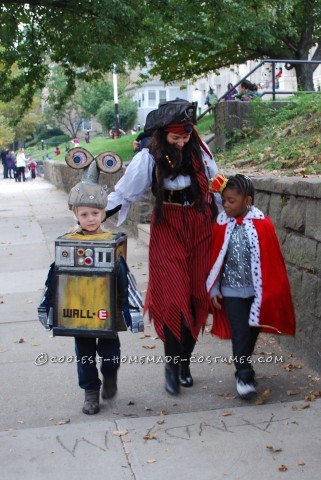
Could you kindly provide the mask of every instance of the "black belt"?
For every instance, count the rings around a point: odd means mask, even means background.
[[[195,200],[191,187],[186,187],[186,188],[178,190],[173,190],[165,189],[164,192],[164,203],[180,204],[178,205],[192,204]]]

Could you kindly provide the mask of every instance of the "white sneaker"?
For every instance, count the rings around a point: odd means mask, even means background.
[[[237,379],[237,383],[236,385],[237,391],[239,395],[242,399],[249,399],[255,395],[257,393],[255,387],[253,383],[246,383],[239,379]]]

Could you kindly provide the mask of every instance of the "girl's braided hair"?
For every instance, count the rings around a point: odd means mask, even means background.
[[[240,174],[237,174],[233,176],[230,176],[227,182],[225,189],[230,188],[230,189],[234,189],[238,191],[238,193],[244,194],[244,197],[249,196],[252,198],[252,204],[254,204],[254,197],[255,191],[254,186],[251,179],[248,176]]]

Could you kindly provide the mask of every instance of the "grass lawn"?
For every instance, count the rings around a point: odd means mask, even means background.
[[[80,137],[80,146],[88,150],[91,154],[96,155],[103,152],[108,151],[114,152],[118,154],[125,163],[131,160],[134,154],[133,149],[133,142],[139,133],[132,134],[127,134],[118,139],[114,140],[104,135],[99,135],[95,137],[91,137],[89,145],[84,142]],[[40,150],[40,147],[36,148],[31,148],[26,151],[26,156],[30,155],[37,160],[44,158],[49,154],[52,160],[59,161],[64,161],[66,152],[65,150],[66,144],[60,144],[59,146],[61,151],[60,155],[55,155],[54,147],[47,148],[43,151]],[[211,133],[211,128],[213,124],[213,119],[212,115],[207,115],[201,119],[196,128],[201,135],[205,135]],[[70,141],[69,145],[73,145]]]

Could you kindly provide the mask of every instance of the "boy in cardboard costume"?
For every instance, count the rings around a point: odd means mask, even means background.
[[[113,398],[117,391],[117,372],[120,365],[120,346],[118,331],[129,329],[134,332],[143,331],[142,308],[142,300],[136,286],[135,280],[129,270],[125,260],[127,239],[126,234],[103,231],[101,224],[106,219],[107,190],[98,184],[99,172],[98,167],[106,173],[114,173],[122,165],[118,156],[109,152],[100,155],[94,159],[90,153],[80,147],[69,151],[66,157],[67,164],[75,169],[85,168],[81,181],[71,189],[68,201],[69,207],[73,212],[78,222],[77,227],[71,232],[56,239],[55,262],[51,265],[42,302],[38,310],[41,323],[48,329],[52,328],[54,335],[75,336],[75,345],[79,386],[85,390],[85,399],[82,412],[89,415],[99,413],[99,402],[100,388],[102,383],[102,399]],[[96,354],[100,357],[101,383],[96,363]]]

